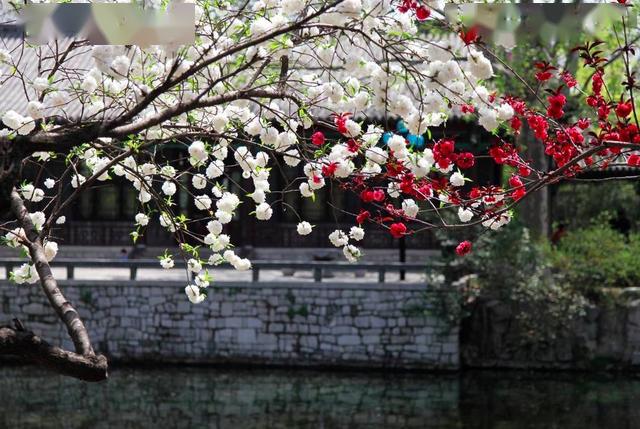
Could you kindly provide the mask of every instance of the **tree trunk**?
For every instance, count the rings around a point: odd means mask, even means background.
[[[550,196],[548,187],[545,186],[523,199],[520,208],[519,212],[525,224],[530,230],[533,237],[549,237],[550,233]],[[519,144],[526,147],[525,156],[531,163],[534,168],[540,171],[546,172],[549,170],[548,157],[545,153],[543,144],[535,139],[529,127],[524,126],[521,131],[520,140]]]
[[[42,238],[34,226],[22,199],[17,191],[13,189],[10,196],[11,211],[20,226],[24,229],[26,237],[23,244],[28,248],[32,262],[39,276],[41,286],[51,306],[65,326],[70,337],[74,343],[75,353],[67,351],[50,345],[32,333],[27,331],[18,323],[15,329],[5,327],[0,329],[0,353],[19,355],[30,361],[36,362],[64,374],[88,381],[100,381],[106,379],[108,367],[106,358],[101,355],[96,355],[93,349],[86,329],[79,315],[71,303],[67,301],[53,276],[48,262],[45,256]]]

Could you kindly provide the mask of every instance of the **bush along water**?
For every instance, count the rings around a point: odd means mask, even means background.
[[[631,230],[626,234],[615,229],[614,217],[603,213],[594,219],[592,223],[581,228],[569,229],[554,244],[546,240],[532,241],[527,229],[517,222],[505,228],[501,234],[485,235],[476,240],[475,252],[463,259],[469,275],[461,288],[462,324],[461,340],[463,361],[468,365],[486,365],[592,368],[605,358],[608,369],[628,365],[636,343],[640,341],[629,329],[628,322],[639,317],[636,287],[640,286],[640,258],[634,257],[640,250],[640,234]]]

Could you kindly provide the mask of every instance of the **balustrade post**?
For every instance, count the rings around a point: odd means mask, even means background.
[[[385,280],[386,268],[383,266],[378,269],[378,282],[381,283],[385,283]]]

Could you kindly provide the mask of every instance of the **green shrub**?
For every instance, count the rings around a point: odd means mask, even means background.
[[[597,222],[586,228],[570,231],[561,239],[555,248],[549,248],[548,254],[553,268],[554,274],[574,288],[587,296],[591,296],[603,288],[640,286],[640,235],[632,234],[628,237],[610,227],[607,217],[600,217]]]
[[[544,276],[548,266],[543,249],[531,240],[528,229],[522,226],[517,220],[513,220],[509,225],[496,232],[487,232],[474,241],[474,249],[467,261],[476,275],[484,291],[489,292],[499,298],[509,297],[514,285],[528,282],[531,278]]]
[[[537,344],[554,341],[575,319],[584,314],[584,309],[587,303],[580,291],[575,289],[571,283],[557,280],[552,274],[547,243],[533,243],[527,229],[514,220],[511,224],[497,232],[486,234],[476,241],[474,251],[468,261],[478,277],[479,296],[488,299],[497,299],[509,305],[513,312],[515,319],[512,328],[523,345]]]

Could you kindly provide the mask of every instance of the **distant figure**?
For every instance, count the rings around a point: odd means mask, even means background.
[[[566,235],[566,224],[562,223],[561,222],[553,233],[551,237],[551,242],[553,246],[557,245],[562,238],[562,237]]]
[[[120,252],[120,259],[123,260],[127,260],[129,257],[127,250],[124,248],[122,248]]]

